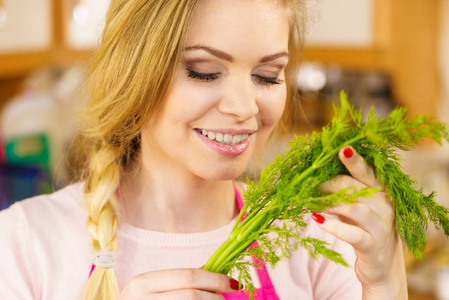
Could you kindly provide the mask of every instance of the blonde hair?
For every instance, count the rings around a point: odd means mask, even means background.
[[[93,248],[96,253],[104,251],[114,252],[117,244],[115,232],[119,216],[117,192],[124,166],[131,162],[140,145],[140,132],[142,127],[153,118],[162,105],[161,101],[170,85],[181,55],[186,34],[195,8],[200,0],[112,0],[108,12],[101,44],[91,64],[87,79],[89,103],[81,112],[81,130],[83,146],[88,148],[84,193],[86,205],[89,215],[87,222],[87,228],[93,239]],[[289,9],[291,28],[289,45],[290,61],[287,69],[288,99],[283,117],[279,124],[281,128],[289,128],[297,99],[295,74],[299,65],[301,56],[304,22],[300,0],[280,0]],[[116,299],[119,293],[116,276],[113,269],[96,266],[90,278],[82,299]]]

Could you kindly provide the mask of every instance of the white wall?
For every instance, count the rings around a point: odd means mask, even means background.
[[[373,40],[373,10],[374,0],[308,0],[308,10],[310,21],[306,44],[314,46],[349,47],[371,47]]]

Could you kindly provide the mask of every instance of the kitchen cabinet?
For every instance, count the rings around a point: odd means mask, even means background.
[[[0,21],[0,79],[6,80],[22,76],[43,66],[55,66],[80,62],[86,62],[99,40],[103,26],[106,12],[110,0],[0,0]],[[2,11],[6,11],[6,21],[3,16]]]
[[[99,42],[104,24],[105,17],[110,0],[52,0],[54,7],[53,21],[55,29],[53,37],[54,41],[51,53],[51,63],[54,65],[63,65],[77,63],[85,63],[90,57],[93,50]]]
[[[0,55],[22,52],[38,52],[48,50],[51,45],[52,24],[51,23],[51,0],[2,0],[0,3],[2,13],[0,19]]]
[[[81,1],[72,1],[72,3],[66,0],[65,11],[65,17],[66,31],[65,33],[67,46],[74,49],[86,49],[88,50],[96,47],[100,39],[101,33],[104,27],[105,17],[110,0],[85,0]]]
[[[109,0],[0,0],[0,110],[4,103],[20,90],[24,79],[32,72],[44,67],[56,67],[78,63],[85,63],[89,58],[98,40]],[[83,9],[77,11],[78,23],[74,19],[74,13],[77,5],[86,8],[83,21]]]
[[[51,21],[52,5],[52,0],[0,0],[0,77],[13,77],[25,71],[45,65],[48,61],[48,56],[47,54],[51,47],[52,39],[52,25]]]
[[[436,116],[440,98],[440,89],[438,77],[438,34],[440,22],[440,10],[441,0],[341,0],[337,1],[327,0],[320,0],[317,8],[321,8],[322,13],[317,17],[313,15],[313,6],[311,18],[317,18],[318,24],[312,24],[304,53],[304,60],[322,63],[326,65],[336,65],[348,70],[376,70],[388,74],[392,80],[394,96],[400,105],[407,106],[411,115],[419,113]],[[353,32],[350,38],[340,31]]]

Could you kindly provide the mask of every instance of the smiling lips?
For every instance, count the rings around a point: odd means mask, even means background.
[[[234,135],[234,134],[209,131],[202,129],[197,129],[195,130],[200,137],[203,142],[213,150],[223,155],[228,156],[234,156],[242,154],[248,147],[251,139],[251,134],[247,133]]]

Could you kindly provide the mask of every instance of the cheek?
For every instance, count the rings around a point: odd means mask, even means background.
[[[216,92],[212,89],[201,89],[190,82],[186,80],[178,80],[172,87],[166,99],[166,105],[164,110],[169,112],[172,116],[172,119],[184,123],[194,122],[206,114],[214,105],[213,99],[216,99]]]
[[[259,107],[262,125],[266,128],[273,128],[280,119],[283,113],[285,107],[287,94],[286,90],[284,85],[284,87],[280,87],[273,91],[269,93],[262,91],[260,96]]]

